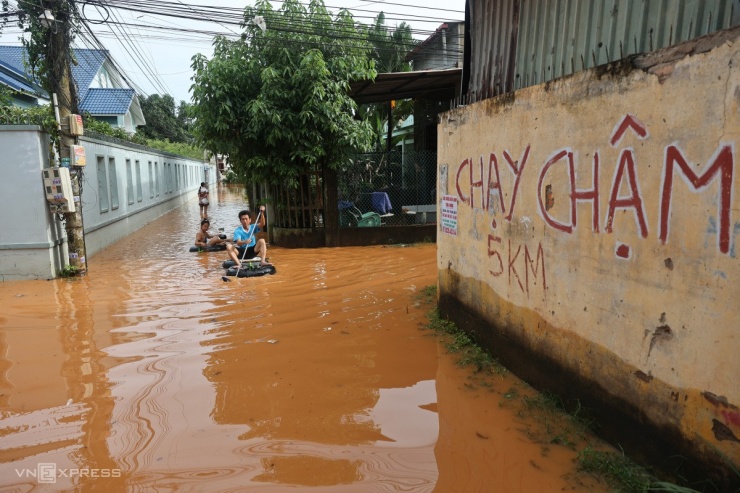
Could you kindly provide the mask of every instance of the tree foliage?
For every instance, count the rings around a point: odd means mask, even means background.
[[[167,140],[171,142],[188,142],[192,140],[192,136],[188,132],[186,126],[187,118],[180,115],[187,112],[187,103],[181,101],[179,108],[176,108],[174,98],[169,95],[153,94],[146,98],[140,98],[141,107],[147,124],[137,129],[137,133],[148,139]]]
[[[51,106],[47,105],[28,108],[23,108],[10,105],[10,92],[0,88],[0,121],[0,125],[39,125],[50,135],[49,158],[51,162],[54,158],[54,147],[57,143],[58,137],[56,120]]]
[[[266,0],[257,0],[254,7],[245,8],[242,37],[237,42],[218,37],[214,43],[214,53],[210,61],[200,54],[193,58],[194,79],[192,112],[194,132],[200,143],[216,152],[227,154],[236,171],[257,181],[276,183],[296,183],[297,177],[311,165],[336,169],[355,151],[369,149],[372,134],[369,124],[355,118],[357,106],[348,95],[350,81],[375,77],[374,63],[369,55],[371,47],[365,38],[358,33],[350,13],[343,9],[333,18],[321,0],[311,0],[306,8],[298,0],[286,0],[278,11]],[[264,31],[258,26],[263,22],[266,27]]]
[[[379,73],[396,72],[406,72],[411,70],[411,64],[406,59],[407,55],[417,44],[412,35],[410,25],[404,22],[392,29],[385,25],[385,14],[381,11],[375,18],[374,23],[366,28],[366,34],[373,47],[373,58],[375,59],[377,68]]]
[[[379,73],[406,72],[411,70],[411,64],[406,59],[409,52],[418,44],[413,38],[410,25],[404,22],[392,29],[386,26],[384,13],[380,12],[376,17],[373,24],[367,27],[365,33],[373,48],[373,56]],[[370,104],[362,105],[359,113],[361,118],[369,122],[373,129],[373,143],[376,151],[384,151],[389,125],[392,133],[393,128],[413,113],[413,100],[408,100],[394,101],[395,107],[390,111],[387,103]],[[392,140],[391,147],[397,142]],[[388,118],[392,114],[394,118]]]
[[[12,102],[12,93],[8,86],[0,85],[0,107],[9,106]]]
[[[94,118],[88,113],[83,114],[84,127],[86,132],[95,132],[124,141],[146,146],[154,149],[186,157],[197,160],[204,160],[206,151],[187,142],[172,142],[166,139],[146,138],[143,134],[137,133],[132,135],[121,128],[114,127],[107,123]]]
[[[192,132],[192,119],[190,116],[190,111],[191,105],[185,101],[181,101],[177,111],[177,120],[179,125],[186,133],[188,138],[188,142],[192,142],[194,138]]]
[[[125,129],[118,127],[114,127],[108,123],[97,119],[87,112],[84,112],[82,116],[84,129],[85,133],[93,132],[115,138],[121,140],[130,142],[142,145],[146,145],[146,139],[142,136],[138,134],[129,134]]]
[[[69,84],[69,88],[60,86],[65,80],[61,75],[66,72],[70,77],[68,61],[75,59],[71,48],[74,35],[81,23],[81,18],[72,0],[60,0],[47,4],[33,0],[18,0],[18,27],[22,29],[26,35],[21,38],[26,54],[26,59],[30,74],[36,78],[49,95],[56,94],[60,97],[70,91],[70,101],[59,101],[74,113],[78,113],[77,98],[74,84]],[[49,10],[55,19],[49,27],[44,27],[41,23],[40,19],[45,10]],[[63,49],[64,53],[54,51]],[[57,38],[57,43],[51,40]]]
[[[61,84],[66,81],[62,74],[69,74],[68,60],[73,59],[71,47],[75,29],[68,29],[80,25],[80,17],[72,1],[60,0],[47,5],[31,0],[17,0],[18,26],[26,35],[21,38],[26,54],[26,60],[28,71],[38,82],[49,95],[58,94],[60,104],[64,104],[74,112],[78,112],[77,99],[74,84],[70,84],[63,92]],[[43,110],[35,111],[17,113],[6,113],[12,118],[23,118],[23,115],[44,123],[45,130],[50,134],[52,143],[58,147],[60,141],[57,126],[48,124],[49,120]],[[40,20],[41,14],[48,9],[55,19],[50,27],[44,27]],[[9,13],[9,3],[3,0],[0,9],[4,13]],[[64,100],[68,88],[69,90],[69,100]],[[59,52],[54,50],[64,50]]]
[[[175,154],[197,160],[204,161],[209,158],[206,151],[200,148],[184,142],[171,142],[166,140],[150,139],[146,139],[146,145],[149,147],[170,153]]]

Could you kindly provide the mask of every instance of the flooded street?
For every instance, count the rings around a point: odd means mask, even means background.
[[[90,258],[88,276],[77,280],[0,282],[0,491],[72,491],[439,492],[516,492],[607,491],[576,469],[574,447],[544,444],[527,431],[534,425],[503,397],[509,392],[534,393],[510,374],[495,375],[486,386],[471,384],[469,370],[459,368],[438,337],[421,327],[431,306],[419,302],[419,291],[436,283],[435,245],[288,250],[270,246],[269,255],[277,270],[277,275],[222,281],[224,252],[188,253],[199,225],[198,207],[194,200]],[[222,189],[211,205],[212,231],[222,226],[230,236],[243,203],[238,193]]]

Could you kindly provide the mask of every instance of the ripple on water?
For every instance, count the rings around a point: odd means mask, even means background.
[[[546,455],[521,432],[517,414],[501,408],[497,381],[477,394],[437,341],[417,331],[425,319],[413,296],[420,288],[435,283],[436,263],[433,245],[405,248],[368,247],[296,250],[269,248],[279,274],[222,283],[224,253],[189,253],[200,220],[194,201],[164,216],[92,257],[86,279],[20,285],[24,299],[0,292],[10,330],[0,324],[0,403],[5,421],[0,421],[0,489],[12,481],[14,465],[63,460],[81,468],[104,464],[122,468],[126,477],[110,487],[92,479],[80,490],[292,492],[297,490],[371,492],[485,491],[493,483],[498,492],[572,490],[562,479],[573,463],[573,453],[554,463],[555,448]],[[243,200],[214,200],[212,226],[232,231]],[[72,396],[75,404],[57,409]]]
[[[254,477],[253,481],[305,487],[330,486],[353,484],[353,491],[405,491],[422,492],[433,491],[438,472],[432,446],[402,449],[379,446],[346,446],[324,445],[307,442],[285,441],[264,441],[255,440],[238,450],[247,457],[258,457],[264,470],[261,474]],[[306,475],[307,469],[314,472]]]

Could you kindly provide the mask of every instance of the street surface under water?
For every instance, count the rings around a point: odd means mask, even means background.
[[[576,470],[576,447],[546,444],[531,431],[541,424],[505,401],[507,395],[535,393],[510,374],[490,376],[488,385],[473,384],[468,370],[459,367],[438,336],[423,328],[430,305],[419,302],[419,291],[436,283],[435,245],[317,249],[268,249],[278,274],[222,282],[224,253],[188,253],[199,225],[198,209],[195,199],[90,258],[88,275],[81,279],[0,283],[0,491],[387,492],[505,492],[607,491],[604,485]],[[221,226],[231,235],[244,202],[240,193],[223,187],[211,194],[212,232]]]

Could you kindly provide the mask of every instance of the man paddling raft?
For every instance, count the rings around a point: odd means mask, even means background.
[[[230,257],[238,267],[243,259],[250,259],[256,257],[260,257],[260,266],[270,265],[267,261],[267,247],[264,239],[256,240],[255,234],[265,229],[265,219],[264,215],[265,207],[263,204],[259,209],[258,220],[257,224],[252,224],[252,218],[249,210],[241,210],[238,215],[241,225],[234,230],[233,242],[226,245],[227,252]]]

